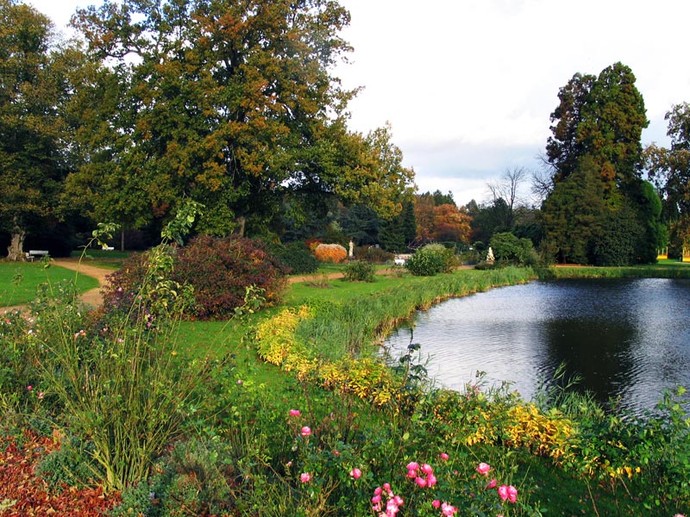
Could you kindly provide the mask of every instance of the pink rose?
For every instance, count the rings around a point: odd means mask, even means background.
[[[353,468],[350,472],[350,476],[356,480],[360,478],[362,474],[362,471],[358,468]]]
[[[300,475],[300,481],[303,483],[308,483],[311,479],[312,478],[310,473],[305,472]]]
[[[404,502],[403,498],[401,496],[397,495],[393,498],[393,500],[397,506],[403,506]]]
[[[448,454],[444,452],[439,455],[440,459],[444,461],[448,461],[449,460],[449,456]]]
[[[289,412],[289,416],[293,417],[297,417],[301,415],[301,414],[300,410],[296,409],[290,409]]]
[[[312,432],[310,428],[311,427],[305,426],[301,428],[301,435],[304,437],[310,436],[312,433]]]
[[[380,503],[381,501],[381,495],[379,494],[377,494],[372,497],[371,502],[375,505]]]
[[[434,475],[433,473],[431,474],[429,474],[427,478],[427,485],[428,487],[432,487],[437,484],[437,479]]]
[[[417,478],[417,471],[415,470],[408,470],[407,477],[411,479],[413,479]]]
[[[419,487],[424,488],[427,486],[427,481],[426,479],[421,477],[417,477],[416,479],[415,477],[415,482]]]
[[[516,503],[518,492],[516,488],[511,485],[507,487],[507,491],[508,499],[511,503]]]
[[[498,493],[498,494],[502,501],[506,501],[508,498],[508,488],[506,485],[502,485],[497,489]]]
[[[481,462],[477,467],[476,470],[480,475],[487,475],[491,468],[489,464]]]
[[[420,467],[418,463],[416,462],[410,462],[406,467],[408,471],[411,470],[419,470]]]
[[[433,507],[437,509],[441,507],[441,502],[438,500],[433,500],[431,504],[432,504]]]
[[[486,489],[492,489],[496,487],[497,485],[497,480],[495,479],[491,479],[491,481],[486,485]]]
[[[450,517],[457,513],[457,509],[453,506],[447,503],[443,503],[441,507],[443,517]]]
[[[432,467],[428,464],[423,464],[421,468],[422,472],[423,472],[428,475],[433,473],[433,471]]]

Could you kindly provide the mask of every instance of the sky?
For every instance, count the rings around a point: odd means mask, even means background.
[[[351,104],[350,128],[364,133],[390,123],[394,142],[403,151],[405,166],[415,168],[415,183],[420,191],[451,191],[457,204],[489,200],[488,182],[498,180],[507,170],[521,167],[531,171],[539,170],[550,127],[550,115],[558,104],[558,91],[576,73],[597,74],[618,60],[632,69],[645,102],[650,125],[642,135],[643,144],[667,144],[665,115],[674,104],[690,101],[690,68],[687,61],[688,42],[686,24],[690,14],[690,1],[681,0],[424,0],[339,0],[351,12],[351,23],[341,34],[355,49],[334,72],[347,88],[363,87]],[[100,2],[91,0],[31,0],[27,1],[52,19],[58,28],[65,26],[76,8]]]

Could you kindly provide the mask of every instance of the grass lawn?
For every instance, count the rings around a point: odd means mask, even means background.
[[[30,302],[35,298],[37,287],[41,284],[48,282],[53,284],[63,281],[73,281],[77,278],[77,288],[80,293],[99,286],[98,282],[93,278],[83,275],[75,275],[75,272],[55,266],[45,267],[42,262],[26,263],[0,262],[0,307],[12,306]]]
[[[83,253],[83,250],[74,250],[71,254],[71,258],[82,258],[84,264],[111,270],[116,270],[121,268],[124,260],[130,256],[133,253],[129,251],[122,251],[112,250],[110,251],[98,249],[91,249]]]

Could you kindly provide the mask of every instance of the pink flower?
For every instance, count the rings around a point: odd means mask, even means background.
[[[496,487],[497,485],[497,480],[492,478],[486,486],[486,489],[492,489]]]
[[[450,517],[457,513],[457,509],[453,506],[449,504],[444,502],[441,506],[442,514],[445,517]]]
[[[380,503],[381,501],[381,495],[379,494],[377,494],[372,497],[371,502],[375,505]]]
[[[444,461],[448,461],[449,459],[449,455],[446,453],[444,452],[439,455],[440,459]]]
[[[516,503],[518,492],[516,488],[511,485],[507,487],[507,491],[508,499],[511,503]]]
[[[437,478],[435,477],[433,473],[431,474],[429,474],[427,478],[427,485],[429,488],[434,486],[437,482]]]
[[[353,468],[350,472],[350,476],[356,480],[360,478],[362,474],[362,471],[358,468]]]
[[[417,477],[416,479],[415,477],[415,482],[419,487],[424,488],[427,486],[427,481],[426,479],[421,477]]]
[[[481,475],[487,475],[491,468],[489,464],[481,462],[476,468],[476,471]]]
[[[396,505],[399,506],[403,506],[404,502],[403,498],[401,496],[397,495],[393,497],[393,499]]]
[[[411,470],[419,470],[420,467],[418,463],[416,462],[410,462],[406,467],[408,471]]]
[[[384,483],[383,486],[383,491],[384,489],[387,493],[392,494],[391,485],[388,483]]]
[[[421,468],[422,472],[423,472],[428,475],[433,473],[433,470],[431,466],[427,464],[423,464]]]
[[[39,400],[42,400],[44,397],[44,392],[40,391],[42,392],[39,392],[37,396]]]
[[[296,409],[290,409],[289,412],[289,416],[293,417],[297,417],[301,415],[301,414],[300,410]]]
[[[306,472],[300,475],[300,481],[303,483],[309,483],[312,478],[311,474]]]
[[[433,507],[437,509],[441,507],[441,502],[439,500],[435,500],[431,503]]]
[[[506,485],[502,485],[497,489],[498,493],[498,494],[502,501],[506,501],[508,498],[508,488]]]
[[[26,391],[31,391],[33,390],[33,386],[32,385],[28,385],[26,389],[28,390]]]
[[[408,470],[407,477],[411,479],[415,479],[417,476],[417,471],[415,470]]]
[[[310,436],[312,433],[312,432],[310,428],[311,427],[305,426],[301,428],[301,435],[304,437]]]

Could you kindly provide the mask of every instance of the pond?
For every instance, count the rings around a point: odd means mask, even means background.
[[[502,288],[444,302],[415,317],[413,333],[409,327],[398,329],[386,342],[393,356],[399,356],[411,342],[420,343],[422,355],[429,357],[428,370],[437,385],[461,390],[467,382],[474,381],[476,372],[485,372],[485,381],[492,386],[508,380],[526,401],[533,397],[540,380],[549,382],[561,363],[565,363],[567,376],[579,375],[581,379],[577,389],[590,391],[602,403],[615,398],[619,406],[637,413],[654,407],[665,389],[690,385],[690,280],[668,279],[548,280]]]

